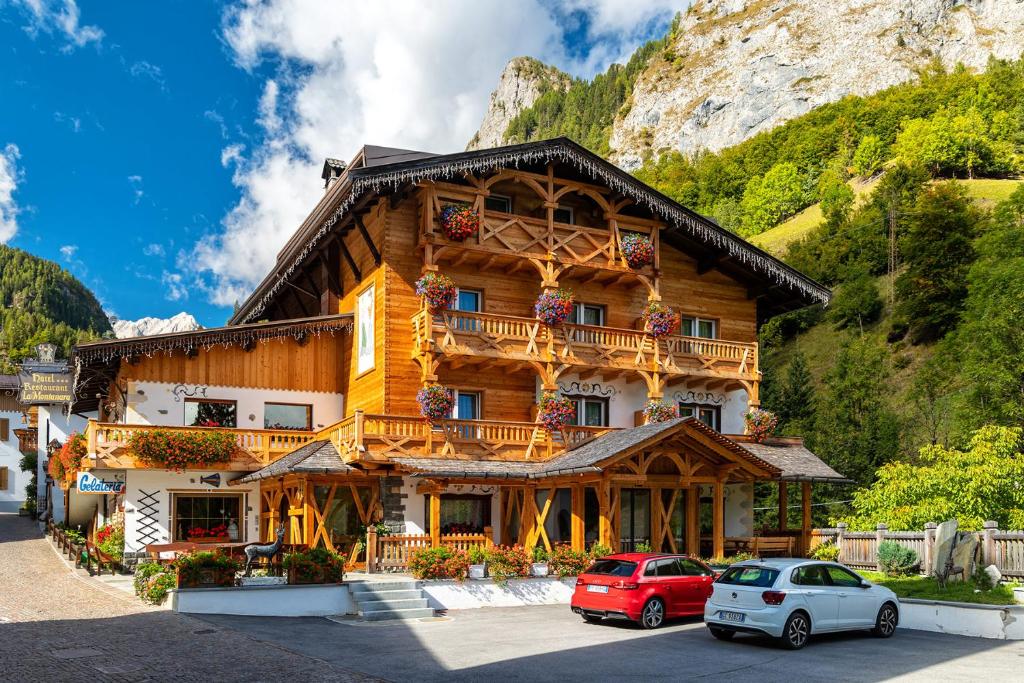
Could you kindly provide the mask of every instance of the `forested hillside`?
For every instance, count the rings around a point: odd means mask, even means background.
[[[92,292],[73,276],[55,263],[32,255],[22,250],[0,245],[0,364],[0,372],[12,372],[15,364],[33,353],[34,344],[50,341],[59,347],[58,355],[65,357],[76,342],[112,333],[109,321]]]

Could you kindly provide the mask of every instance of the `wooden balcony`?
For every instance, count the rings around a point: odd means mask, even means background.
[[[389,457],[450,458],[456,460],[545,460],[568,446],[579,443],[609,431],[606,427],[570,427],[552,435],[537,423],[481,420],[443,420],[433,425],[421,417],[365,414],[358,410],[354,415],[319,432],[317,438],[330,438],[347,461],[383,462]]]
[[[149,466],[139,462],[128,451],[127,446],[133,434],[144,431],[201,432],[219,431],[234,433],[238,448],[229,463],[213,466],[208,469],[247,471],[256,470],[317,438],[316,432],[291,430],[253,430],[226,428],[196,427],[177,427],[106,423],[90,420],[85,433],[89,449],[82,468],[142,469]]]
[[[641,331],[616,328],[566,324],[551,328],[534,319],[473,312],[445,311],[434,317],[423,309],[412,318],[415,347],[419,352],[432,349],[448,358],[460,356],[489,358],[517,362],[552,362],[591,369],[657,371],[668,377],[689,375],[722,379],[757,381],[759,377],[757,344],[672,335],[658,340]]]

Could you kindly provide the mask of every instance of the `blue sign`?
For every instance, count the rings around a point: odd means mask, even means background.
[[[109,480],[101,479],[93,475],[89,472],[79,472],[77,480],[77,491],[84,494],[119,494],[124,492],[125,482],[116,480]]]

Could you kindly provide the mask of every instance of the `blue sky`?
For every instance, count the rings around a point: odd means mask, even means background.
[[[448,152],[461,149],[475,130],[503,65],[514,55],[530,54],[583,77],[627,56],[642,40],[661,34],[682,2],[609,0],[523,1],[517,3],[449,1],[442,12],[427,12],[420,2],[338,3],[274,0],[236,5],[200,1],[128,2],[74,2],[70,0],[0,0],[0,241],[62,263],[94,290],[109,313],[125,319],[190,312],[205,326],[224,324],[233,301],[244,296],[269,268],[274,255],[321,193],[319,168],[325,155],[349,158],[363,142]]]

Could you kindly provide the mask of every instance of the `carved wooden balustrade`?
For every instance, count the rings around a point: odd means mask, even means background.
[[[421,417],[365,414],[357,409],[354,415],[319,432],[318,438],[330,438],[347,462],[356,460],[383,461],[390,456],[403,457],[448,458],[458,460],[544,460],[565,449],[608,431],[605,427],[569,427],[559,432],[550,433],[537,423],[446,419],[432,424]]]
[[[88,451],[82,467],[113,468],[146,468],[145,464],[140,463],[128,452],[127,447],[132,435],[142,431],[188,432],[229,432],[235,436],[238,450],[228,464],[212,466],[213,469],[239,470],[255,470],[316,439],[316,433],[310,431],[288,430],[254,430],[212,427],[184,427],[149,425],[105,423],[90,420],[85,431]]]
[[[592,368],[656,371],[668,376],[689,375],[751,381],[759,381],[758,344],[681,336],[670,336],[658,340],[641,331],[606,327],[566,324],[551,328],[534,319],[474,312],[444,311],[436,317],[421,309],[412,319],[415,348],[422,353],[435,351],[446,356],[478,356],[535,363],[554,363]]]

